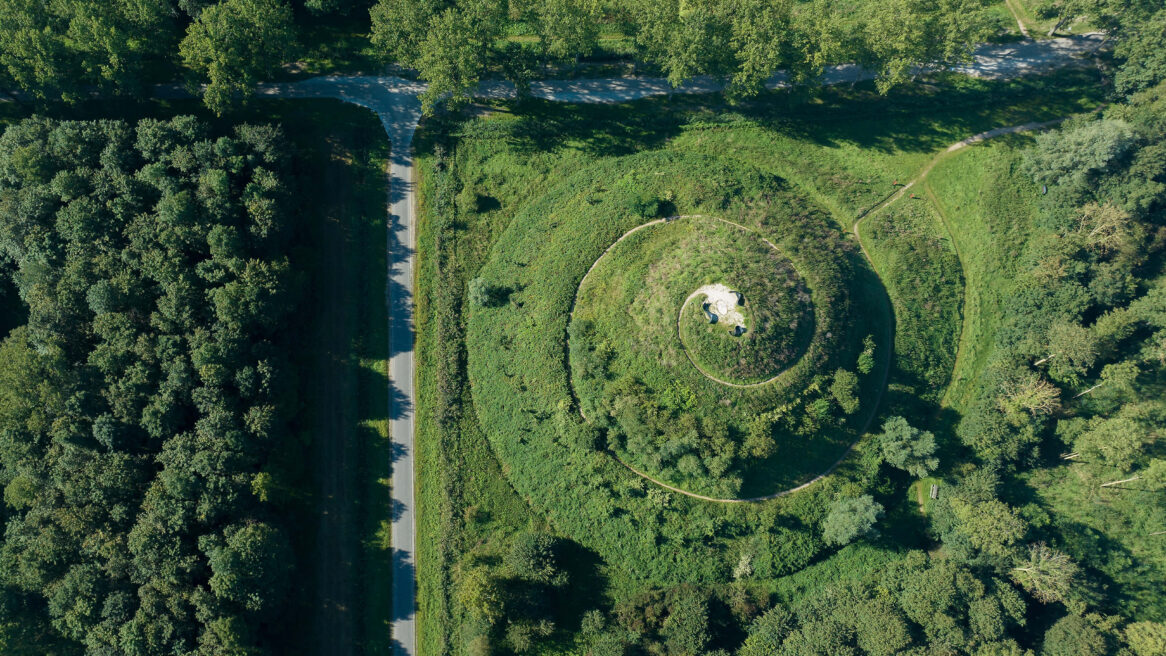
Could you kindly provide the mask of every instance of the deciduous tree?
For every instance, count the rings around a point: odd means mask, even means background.
[[[868,494],[855,497],[837,499],[832,505],[829,512],[822,525],[823,538],[828,544],[844,545],[870,532],[883,511],[883,507]]]
[[[1018,561],[1012,572],[1012,577],[1038,600],[1044,603],[1063,601],[1068,597],[1077,573],[1077,566],[1066,554],[1052,549],[1042,542],[1031,545],[1026,558]]]
[[[220,114],[252,93],[254,84],[264,76],[272,74],[294,48],[295,32],[291,10],[280,0],[225,0],[201,10],[180,45],[179,52],[184,63],[208,82],[203,95],[205,103],[215,114]]]
[[[891,417],[883,424],[882,432],[878,438],[882,455],[885,461],[895,467],[906,471],[916,477],[925,477],[938,466],[938,460],[935,456],[936,445],[934,435],[928,431],[922,431],[911,426],[901,417]]]

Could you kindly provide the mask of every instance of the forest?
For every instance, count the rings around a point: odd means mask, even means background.
[[[3,343],[0,457],[3,461],[6,529],[1,555],[6,611],[29,648],[61,638],[84,644],[88,653],[220,653],[258,646],[285,600],[292,559],[281,521],[263,507],[273,478],[264,468],[281,442],[296,402],[283,321],[295,303],[296,281],[286,258],[287,150],[278,129],[241,125],[230,135],[215,137],[193,116],[166,121],[60,121],[32,118],[8,128],[0,141],[3,251],[19,296],[27,305],[27,324],[14,330]],[[41,608],[47,621],[27,622],[20,608]]]

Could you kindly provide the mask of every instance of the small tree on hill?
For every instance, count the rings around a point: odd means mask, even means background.
[[[566,582],[566,573],[559,570],[559,558],[560,540],[544,533],[526,532],[517,535],[504,562],[514,575],[539,582],[558,585]]]
[[[467,290],[467,299],[472,307],[487,307],[493,303],[494,293],[492,286],[487,283],[481,276],[473,278],[469,283]]]
[[[909,425],[904,418],[896,416],[888,419],[883,426],[879,441],[884,460],[896,468],[904,470],[916,477],[925,477],[938,466],[938,460],[934,455],[936,448],[934,435],[930,432],[920,430]]]
[[[464,574],[458,592],[458,599],[461,605],[489,625],[493,625],[502,618],[502,594],[495,579],[483,568],[479,567],[471,570]]]
[[[840,368],[835,373],[830,389],[831,394],[846,414],[854,414],[859,408],[859,399],[857,395],[858,381],[857,376],[852,372]]]
[[[869,335],[864,338],[863,345],[863,350],[860,354],[857,361],[857,368],[859,372],[864,375],[868,374],[873,370],[875,363],[875,343],[872,335]]]
[[[835,501],[822,525],[823,538],[826,543],[839,546],[847,544],[871,531],[876,521],[883,514],[883,507],[868,494],[857,497],[841,498]]]

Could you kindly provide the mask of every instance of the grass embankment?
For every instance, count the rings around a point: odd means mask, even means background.
[[[1015,174],[1020,154],[1011,144],[1026,142],[1030,137],[1016,136],[964,150],[940,161],[924,182],[923,191],[934,205],[959,256],[965,279],[964,320],[960,356],[943,403],[959,411],[968,404],[978,376],[984,371],[1002,312],[1002,305],[1017,274],[1018,259],[1036,210],[1035,205],[1040,187]]]
[[[910,416],[920,411],[919,401],[937,403],[946,387],[955,359],[960,332],[963,283],[959,260],[949,241],[942,236],[942,229],[935,212],[926,199],[906,196],[865,218],[859,225],[859,232],[893,303],[895,318],[895,361],[892,370],[888,406],[895,413]]]
[[[849,231],[854,219],[895,192],[894,182],[905,183],[952,143],[993,128],[1047,120],[1094,109],[1103,97],[1095,71],[1067,70],[1051,76],[998,82],[944,75],[939,86],[924,83],[900,89],[884,96],[872,93],[863,86],[825,88],[813,94],[774,92],[729,113],[698,115],[683,128],[678,127],[673,147],[702,153],[722,143],[711,138],[715,130],[728,130],[729,154],[776,173],[802,187],[835,215],[841,229]]]
[[[716,497],[759,496],[797,485],[829,466],[854,437],[835,424],[828,404],[819,426],[796,425],[773,431],[778,458],[736,447],[759,415],[780,406],[793,416],[821,395],[813,393],[815,375],[853,366],[863,337],[851,330],[850,264],[824,260],[818,251],[840,253],[840,237],[829,230],[826,217],[807,208],[807,203],[779,179],[768,179],[747,166],[732,167],[704,155],[669,157],[629,156],[574,177],[568,186],[581,193],[549,210],[557,225],[545,228],[545,235],[577,231],[583,241],[569,250],[603,253],[575,294],[570,281],[581,275],[566,257],[528,258],[524,267],[536,276],[547,265],[560,270],[568,307],[575,300],[573,320],[567,328],[571,387],[589,424],[606,430],[608,444],[628,465],[682,489]],[[677,319],[686,298],[704,284],[729,283],[763,306],[756,314],[768,348],[739,350],[726,361],[709,361],[712,352],[690,336],[687,345],[677,337]],[[620,236],[607,233],[609,223],[631,230],[648,219],[626,212],[620,190],[630,186],[646,198],[658,194],[672,198],[679,213],[694,213],[703,193],[713,193],[713,207],[701,209],[705,218],[685,218],[640,228],[605,253],[606,246]],[[558,300],[561,294],[533,281],[522,295]],[[796,271],[805,273],[806,285],[799,291]],[[708,326],[707,320],[690,314],[696,327]],[[809,288],[813,292],[815,317],[810,318]],[[750,388],[732,385],[773,379]],[[536,339],[526,335],[512,338],[518,344]],[[741,372],[753,369],[753,380],[742,379]],[[739,225],[711,218],[724,214]],[[717,180],[716,190],[706,190],[708,180]],[[783,281],[768,290],[762,281]],[[539,326],[551,325],[548,317],[536,321]],[[583,220],[591,231],[573,227]],[[801,335],[790,326],[801,323]],[[724,333],[724,340],[741,340]]]
[[[416,315],[416,464],[418,475],[418,634],[420,654],[462,653],[463,637],[457,629],[467,620],[466,611],[455,602],[454,585],[462,570],[481,560],[498,562],[509,536],[539,522],[510,486],[478,423],[465,379],[463,300],[466,282],[481,265],[498,232],[505,227],[510,201],[539,189],[537,161],[519,163],[521,157],[492,159],[485,167],[472,140],[450,157],[448,138],[439,122],[417,136],[419,195]],[[468,192],[458,193],[465,180],[490,179],[494,192],[508,201],[505,208],[495,197],[476,194],[472,183]],[[463,223],[458,221],[459,207],[473,213],[479,220]]]

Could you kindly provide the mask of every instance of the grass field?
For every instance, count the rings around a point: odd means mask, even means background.
[[[1003,301],[1017,272],[1017,260],[1035,212],[1035,204],[1039,188],[1014,173],[1020,161],[1016,146],[1029,142],[1031,137],[1016,136],[964,150],[940,161],[924,183],[924,192],[935,207],[960,258],[966,282],[964,321],[960,358],[944,403],[958,410],[966,407],[978,376],[983,372],[995,335]]]
[[[656,491],[632,478],[609,487],[595,481],[626,479],[597,457],[578,458],[565,465],[550,457],[570,442],[525,456],[559,495],[587,498],[585,505],[547,512],[547,498],[523,482],[517,493],[509,483],[529,476],[515,472],[514,453],[495,459],[499,436],[481,410],[494,413],[544,389],[533,379],[536,369],[515,359],[515,340],[499,361],[525,384],[501,402],[472,406],[465,372],[464,321],[481,312],[547,311],[531,284],[543,284],[521,273],[494,276],[502,270],[529,271],[538,257],[576,257],[589,266],[602,248],[585,257],[554,237],[576,212],[553,208],[604,207],[587,205],[593,178],[602,180],[606,195],[616,195],[628,165],[615,162],[644,151],[666,151],[686,162],[720,158],[727,172],[743,165],[792,183],[799,212],[821,207],[828,226],[845,239],[855,217],[891,194],[893,181],[906,181],[949,144],[986,129],[1092,109],[1099,98],[1094,74],[1069,71],[1056,77],[1008,83],[955,79],[938,86],[921,85],[879,97],[863,87],[768,95],[759,101],[731,107],[706,98],[653,99],[615,107],[575,106],[531,101],[518,106],[497,104],[470,121],[450,117],[428,124],[417,141],[423,210],[420,219],[419,358],[432,366],[419,366],[419,467],[432,473],[421,476],[420,577],[424,648],[464,653],[466,638],[456,629],[466,617],[453,591],[469,567],[495,568],[509,535],[538,525],[592,546],[588,597],[629,598],[653,581],[718,579],[744,552],[765,554],[754,577],[768,585],[828,555],[815,535],[822,509],[835,492],[864,485],[860,456],[847,460],[839,474],[795,495],[754,508],[715,506]],[[948,278],[936,316],[945,317],[942,332],[918,332],[918,348],[935,345],[949,372],[959,331],[961,282],[952,245],[939,240],[945,230],[937,214],[922,210],[904,218],[913,229],[888,241],[887,258],[902,258],[919,248],[943,245],[943,254],[928,265]],[[687,166],[677,173],[671,203],[678,211],[695,197],[733,196],[729,178]],[[536,401],[529,414],[513,415],[523,426],[515,447],[529,452],[537,442],[529,430],[568,418],[551,401]],[[499,307],[480,310],[464,305],[466,284],[483,273],[489,283],[503,289]],[[895,516],[911,511],[916,529],[888,533],[890,543],[917,546],[919,512],[886,499]],[[602,231],[608,244],[631,225],[610,225],[594,211],[580,235]],[[504,234],[525,228],[538,243],[536,249],[498,246]],[[881,305],[885,288],[871,275],[858,281],[859,296]],[[878,556],[849,559],[839,554],[838,568],[855,572],[877,566]],[[728,543],[704,536],[733,533],[744,522],[755,535]],[[867,311],[864,334],[880,334],[878,312]],[[484,271],[492,249],[510,258]],[[651,553],[669,552],[670,563],[654,566]],[[570,618],[563,619],[559,642],[569,636]],[[562,294],[572,295],[575,286],[567,281]],[[787,583],[783,589],[804,590],[801,584]],[[667,543],[667,535],[692,537]],[[564,434],[579,436],[567,422]],[[654,181],[635,188],[652,191]],[[900,270],[914,261],[900,259]]]

